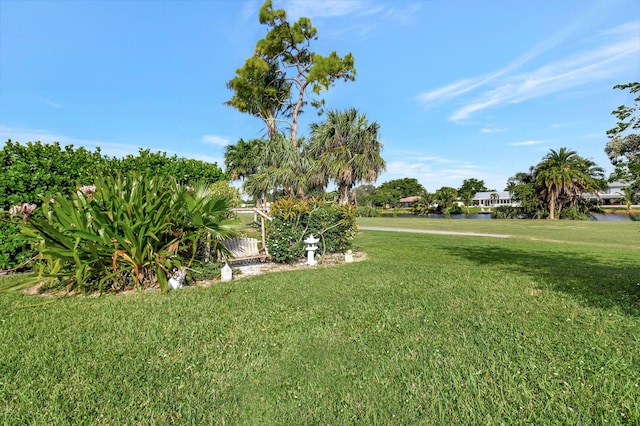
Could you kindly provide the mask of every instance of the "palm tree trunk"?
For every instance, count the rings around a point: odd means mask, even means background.
[[[344,205],[348,204],[349,199],[348,194],[349,196],[349,191],[347,186],[344,186],[339,188],[339,199],[338,204],[340,205]]]

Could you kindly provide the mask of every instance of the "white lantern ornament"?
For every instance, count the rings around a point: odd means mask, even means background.
[[[317,264],[317,262],[314,258],[314,253],[318,248],[316,244],[319,242],[319,238],[315,238],[312,233],[308,238],[303,241],[306,245],[305,249],[307,250],[307,260],[306,264],[312,266]]]

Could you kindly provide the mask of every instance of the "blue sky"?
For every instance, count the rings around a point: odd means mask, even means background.
[[[616,125],[611,111],[621,104],[632,105],[632,95],[612,89],[613,85],[640,80],[640,3],[636,0],[323,0],[274,0],[274,7],[287,9],[290,21],[306,15],[318,29],[319,38],[313,46],[318,53],[354,54],[357,73],[356,82],[340,82],[323,94],[329,109],[357,108],[372,121],[378,121],[388,167],[377,183],[404,177],[415,177],[431,192],[443,186],[459,187],[465,178],[481,179],[492,189],[503,190],[509,177],[538,163],[549,150],[567,147],[593,160],[610,172],[612,168],[605,154],[606,130]],[[136,1],[42,0],[0,0],[0,140],[57,142],[94,149],[97,145],[108,155],[121,156],[145,148],[218,163],[223,168],[223,147],[241,138],[250,139],[264,135],[263,122],[222,104],[232,96],[225,84],[252,53],[256,43],[267,31],[256,19],[261,0]],[[310,110],[301,117],[300,133],[308,134],[308,124],[323,120]]]

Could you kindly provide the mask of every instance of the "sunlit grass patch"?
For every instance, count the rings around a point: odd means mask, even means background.
[[[563,244],[520,238],[502,239],[362,231],[355,244],[368,255],[364,262],[264,275],[203,288],[188,288],[163,295],[156,291],[97,297],[63,297],[50,304],[27,307],[43,299],[14,293],[0,296],[0,401],[0,417],[7,424],[42,423],[155,424],[178,423],[289,424],[608,424],[640,422],[640,366],[637,355],[640,342],[640,260],[636,251],[624,248],[615,241],[626,238],[612,228],[609,238],[588,243],[592,237],[566,232]],[[502,232],[524,235],[525,230],[504,228]]]

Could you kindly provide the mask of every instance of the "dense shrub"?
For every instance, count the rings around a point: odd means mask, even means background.
[[[11,207],[22,203],[39,204],[42,197],[46,197],[57,193],[68,195],[74,191],[78,183],[84,185],[91,181],[95,174],[108,168],[109,160],[101,154],[99,150],[91,152],[82,147],[75,149],[71,144],[63,148],[57,143],[47,144],[29,142],[25,145],[8,140],[0,152],[0,210],[7,212]],[[6,214],[0,226],[0,269],[8,269],[20,264],[31,256],[31,252],[23,250],[23,243],[13,237],[19,232],[15,223],[6,222]],[[40,217],[41,213],[37,210],[34,217]]]
[[[357,207],[357,213],[358,217],[379,217],[380,213],[378,209],[374,207],[366,205],[360,205],[358,206]]]
[[[229,180],[217,163],[209,163],[198,160],[178,157],[176,155],[170,156],[163,152],[157,152],[153,153],[148,149],[140,149],[136,156],[130,154],[120,159],[112,159],[111,169],[113,173],[120,172],[124,174],[134,171],[149,178],[158,177],[170,177],[181,183],[188,184],[199,182],[215,183],[221,180]]]
[[[498,206],[493,208],[491,212],[491,217],[494,219],[515,219],[522,218],[524,214],[523,212],[524,210],[520,207],[504,205],[505,206]]]
[[[356,208],[352,206],[340,206],[332,202],[317,199],[301,200],[286,198],[274,202],[271,206],[270,215],[273,219],[269,224],[267,241],[269,252],[276,262],[289,263],[306,255],[304,240],[311,234],[321,239],[318,245],[320,254],[341,252],[349,249],[356,232]]]
[[[91,186],[80,187],[70,197],[59,194],[44,198],[42,206],[43,217],[31,218],[24,213],[21,228],[23,236],[37,247],[40,258],[39,278],[48,278],[50,283],[59,283],[68,289],[86,292],[145,288],[158,284],[163,291],[167,290],[167,281],[175,270],[192,261],[203,243],[207,242],[215,250],[219,242],[233,233],[232,223],[227,219],[228,213],[226,201],[213,195],[206,186],[185,187],[176,183],[175,179],[150,179],[134,173],[127,176],[96,178]]]
[[[226,176],[216,164],[174,156],[170,157],[160,152],[154,153],[141,149],[137,156],[129,155],[121,159],[108,157],[102,154],[99,148],[92,152],[82,147],[74,148],[72,144],[62,148],[59,143],[45,144],[39,142],[22,144],[8,140],[0,151],[0,211],[7,212],[11,206],[23,203],[40,203],[41,198],[59,194],[65,197],[73,194],[78,186],[89,185],[98,174],[114,175],[118,172],[125,174],[136,172],[149,178],[164,179],[174,178],[179,182],[190,184],[199,181],[212,184],[221,180],[226,180]],[[12,268],[30,258],[32,253],[25,251],[22,242],[12,238],[19,231],[15,224],[6,221],[6,215],[2,215],[0,225],[0,270]],[[41,211],[37,210],[33,217],[40,217]],[[226,191],[221,187],[218,191]]]

